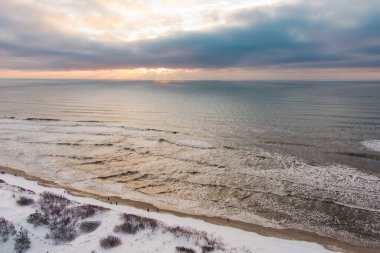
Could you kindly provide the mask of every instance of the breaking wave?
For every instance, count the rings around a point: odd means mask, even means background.
[[[2,165],[21,169],[54,180],[81,187],[106,191],[113,194],[122,196],[128,192],[127,198],[174,206],[187,211],[224,216],[239,220],[271,226],[294,227],[346,240],[352,240],[370,245],[378,245],[380,234],[380,178],[343,165],[314,166],[296,158],[254,147],[247,150],[219,143],[214,143],[212,139],[186,134],[174,129],[166,130],[117,125],[109,123],[90,122],[17,119],[9,117],[0,119],[0,158]],[[378,156],[364,153],[342,152],[338,155],[378,160]],[[302,145],[308,148],[307,144],[267,141],[272,145]],[[379,147],[379,141],[372,140],[361,143],[367,147]]]
[[[362,142],[363,146],[364,146],[369,149],[377,152],[380,152],[380,140],[367,140]]]

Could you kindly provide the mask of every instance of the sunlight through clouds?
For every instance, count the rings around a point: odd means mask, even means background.
[[[221,78],[225,70],[238,69],[242,78],[266,77],[268,73],[287,73],[286,70],[296,71],[299,76],[304,76],[304,70],[325,70],[326,76],[330,77],[344,69],[349,74],[373,77],[374,70],[380,69],[379,51],[380,25],[378,15],[380,8],[380,2],[373,0],[362,1],[354,0],[349,4],[344,0],[323,0],[317,1],[295,0],[244,0],[240,1],[222,0],[211,1],[187,0],[136,1],[128,0],[85,0],[81,1],[67,0],[52,1],[48,0],[3,0],[0,9],[0,72],[2,77],[13,76],[16,72],[26,76],[35,76],[38,72],[49,78],[52,71],[60,77],[63,72],[68,77],[79,76],[123,78],[131,79],[140,78],[192,78]],[[190,72],[196,76],[190,77]]]

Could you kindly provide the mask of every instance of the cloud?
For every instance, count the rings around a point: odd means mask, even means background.
[[[334,1],[322,0],[317,2],[311,1],[296,1],[296,3],[259,7],[240,8],[224,17],[225,24],[196,30],[176,30],[151,39],[141,39],[132,41],[110,40],[101,36],[90,36],[86,33],[82,33],[65,25],[70,18],[66,14],[44,6],[5,1],[0,10],[0,68],[7,69],[40,70],[84,70],[134,68],[205,68],[213,69],[237,67],[246,68],[348,68],[376,68],[380,67],[380,17],[380,2],[375,0],[362,1],[356,0],[338,0]],[[75,5],[70,5],[70,12],[80,16],[84,10]],[[93,13],[103,13],[99,0],[99,5],[94,8]],[[141,20],[142,30],[145,21]]]

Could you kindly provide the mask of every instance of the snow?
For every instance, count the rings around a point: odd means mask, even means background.
[[[178,217],[173,215],[150,212],[123,205],[113,205],[90,198],[74,196],[66,193],[63,189],[51,188],[40,185],[36,182],[6,174],[1,174],[0,178],[8,184],[0,183],[0,217],[4,217],[14,223],[17,230],[22,226],[28,230],[31,241],[31,247],[27,252],[33,253],[48,252],[63,252],[67,253],[82,252],[90,252],[94,249],[97,253],[104,252],[114,253],[121,252],[138,253],[159,252],[175,252],[175,246],[182,246],[192,248],[201,253],[200,247],[196,245],[194,241],[175,237],[169,233],[165,233],[160,230],[156,231],[146,230],[141,231],[134,235],[114,234],[113,227],[121,223],[119,215],[123,213],[133,214],[158,220],[170,226],[188,227],[212,234],[222,240],[229,252],[284,253],[304,252],[313,253],[332,252],[315,243],[268,237],[233,228],[210,224],[200,220]],[[61,195],[73,201],[83,204],[90,204],[109,208],[110,211],[98,214],[86,220],[102,220],[100,227],[91,233],[79,235],[76,239],[69,243],[56,245],[52,240],[44,238],[49,229],[43,226],[35,228],[26,221],[27,216],[35,210],[36,206],[25,206],[21,207],[16,204],[16,197],[27,195],[37,200],[39,194],[46,191]],[[99,244],[99,240],[109,235],[116,235],[122,239],[122,245],[111,249],[102,249]],[[11,237],[6,243],[0,242],[0,252],[14,252],[14,241]],[[21,192],[16,186],[34,191],[36,194]]]

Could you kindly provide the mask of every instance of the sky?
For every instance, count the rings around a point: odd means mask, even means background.
[[[183,80],[191,79],[240,80],[262,79],[323,80],[380,79],[380,0],[240,0],[201,0],[133,0],[1,0],[0,15],[0,78],[57,78]]]

